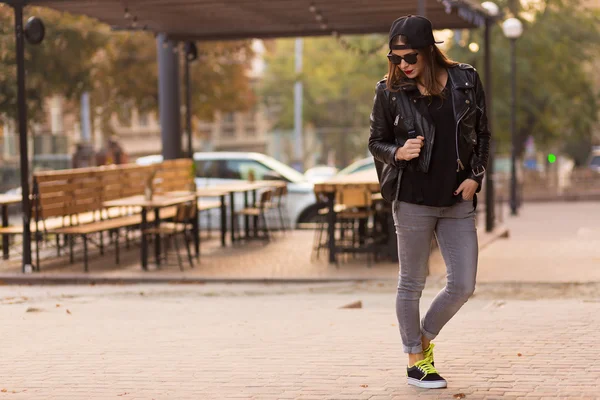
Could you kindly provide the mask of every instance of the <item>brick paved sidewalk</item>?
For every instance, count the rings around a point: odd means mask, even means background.
[[[271,285],[261,286],[210,285],[194,286],[0,287],[0,335],[3,344],[0,360],[0,399],[86,399],[353,399],[452,399],[461,392],[468,399],[599,399],[600,302],[596,299],[572,299],[527,301],[472,298],[436,341],[436,365],[449,381],[449,389],[430,391],[408,387],[403,376],[404,357],[395,320],[393,284],[383,283],[362,287],[346,285],[292,286]],[[338,309],[343,305],[356,300],[363,301],[363,309]],[[435,293],[429,288],[423,298],[426,306]]]

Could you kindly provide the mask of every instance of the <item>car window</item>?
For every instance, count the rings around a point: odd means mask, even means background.
[[[374,163],[370,163],[359,167],[352,172],[353,173],[362,171],[367,170],[374,168]]]
[[[592,166],[600,166],[600,156],[594,156],[591,161],[590,164]]]
[[[247,180],[251,171],[253,171],[256,180],[263,180],[266,173],[272,173],[273,171],[257,161],[251,160],[238,160],[232,159],[230,160],[224,160],[224,164],[221,178],[228,179],[236,179]]]
[[[196,166],[196,177],[203,178],[218,178],[218,165],[217,161],[213,160],[195,160]]]

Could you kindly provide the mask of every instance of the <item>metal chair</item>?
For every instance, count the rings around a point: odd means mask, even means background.
[[[193,239],[193,224],[194,218],[197,218],[197,207],[195,202],[189,202],[177,206],[176,214],[171,222],[162,222],[159,226],[148,228],[143,231],[143,235],[158,235],[161,239],[165,237],[167,244],[173,239],[178,259],[179,267],[183,272],[183,263],[180,251],[178,236],[181,235],[184,237],[187,254],[191,268],[195,268],[191,252],[190,243]],[[168,262],[168,245],[165,251],[165,262]]]

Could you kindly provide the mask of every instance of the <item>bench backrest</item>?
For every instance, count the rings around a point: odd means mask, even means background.
[[[152,179],[153,190],[156,194],[171,191],[189,190],[193,180],[192,159],[167,160],[163,163],[147,166],[141,166],[134,164],[105,166],[66,170],[41,172],[34,174],[34,190],[35,200],[33,208],[34,216],[39,220],[54,217],[61,217],[103,210],[103,202],[143,194],[148,183]]]
[[[193,168],[194,164],[192,159],[177,159],[175,160],[167,160],[160,164],[158,164],[159,168],[156,170],[156,174],[154,178],[154,192],[158,194],[173,191],[190,191],[195,178]]]

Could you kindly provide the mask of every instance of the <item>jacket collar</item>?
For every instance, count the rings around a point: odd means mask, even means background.
[[[469,82],[469,78],[467,74],[466,70],[474,68],[469,65],[465,64],[458,64],[447,69],[452,89],[468,89],[473,88],[473,84]],[[414,91],[418,91],[418,89],[415,81],[411,79],[412,80],[405,80],[406,84],[400,87],[400,89],[408,93]]]

